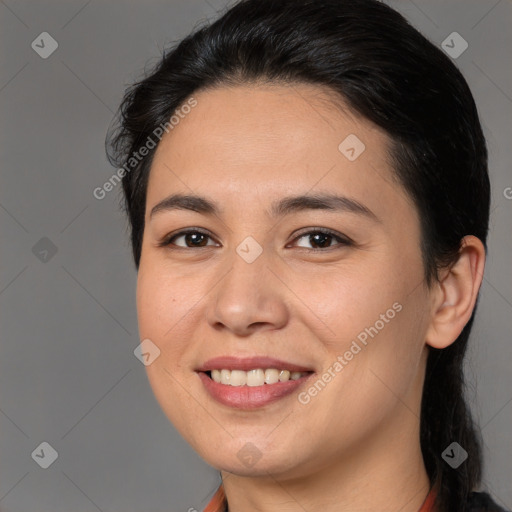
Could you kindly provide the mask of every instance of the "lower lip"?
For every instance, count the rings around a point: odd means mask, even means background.
[[[296,380],[291,380],[284,382],[280,382],[273,384],[266,384],[259,386],[235,386],[227,385],[215,382],[204,372],[197,372],[200,378],[211,397],[220,403],[227,406],[240,409],[251,409],[258,408],[277,401],[291,394],[295,391],[314,375],[314,373],[308,374]]]

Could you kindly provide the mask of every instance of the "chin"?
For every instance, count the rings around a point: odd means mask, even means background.
[[[301,477],[308,473],[308,470],[304,464],[297,460],[290,460],[290,454],[272,452],[270,456],[255,451],[251,454],[252,448],[249,441],[242,449],[234,449],[228,453],[226,450],[221,458],[218,452],[206,453],[199,451],[198,453],[203,459],[207,463],[218,470],[227,472],[235,475],[247,477],[281,477],[285,479]]]

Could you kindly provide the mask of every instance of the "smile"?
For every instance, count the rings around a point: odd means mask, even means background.
[[[254,369],[247,371],[223,369],[214,369],[207,373],[213,381],[224,385],[237,386],[247,386],[252,387],[275,384],[279,382],[286,382],[290,380],[297,380],[311,372],[301,372],[285,370],[280,370],[273,368],[267,369]]]

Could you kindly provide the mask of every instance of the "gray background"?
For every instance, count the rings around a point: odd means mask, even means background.
[[[154,399],[142,365],[132,352],[139,343],[135,307],[135,275],[125,223],[118,206],[120,187],[100,202],[91,193],[114,173],[103,153],[104,136],[126,86],[141,75],[147,61],[154,64],[165,44],[183,37],[200,21],[210,18],[227,3],[221,0],[147,1],[0,1],[0,74],[1,157],[0,218],[2,238],[0,277],[1,350],[0,365],[0,508],[1,512],[174,511],[202,510],[219,482],[218,473],[199,458],[173,428]],[[486,458],[485,483],[500,504],[512,509],[512,415],[511,356],[512,274],[510,265],[512,204],[503,191],[512,186],[511,159],[512,93],[512,3],[508,0],[420,1],[405,0],[389,2],[437,45],[455,30],[469,42],[469,48],[456,60],[473,90],[488,140],[493,198],[489,255],[468,362],[471,400],[483,431]],[[54,447],[59,457],[48,469],[42,469],[30,455],[44,440]],[[42,59],[30,45],[45,30],[60,44],[50,58]],[[48,238],[58,251],[43,255],[48,246]]]

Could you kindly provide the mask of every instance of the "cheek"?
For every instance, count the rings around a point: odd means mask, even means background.
[[[342,357],[343,370],[331,370],[338,376],[334,380],[332,400],[336,402],[342,397],[346,405],[352,404],[363,416],[368,410],[394,401],[393,392],[402,397],[407,393],[416,374],[423,346],[426,327],[426,299],[421,287],[414,288],[410,283],[421,281],[421,266],[402,267],[392,264],[392,258],[371,266],[365,264],[364,269],[353,267],[311,279],[302,280],[295,283],[297,296],[306,297],[317,319],[316,323],[323,329],[321,339],[326,351],[325,371]]]
[[[196,282],[193,287],[188,286],[186,280],[178,278],[175,273],[168,272],[165,267],[153,261],[140,266],[137,281],[136,301],[140,335],[151,338],[152,336],[156,339],[165,339],[172,335],[172,331],[179,322],[190,312],[197,301],[200,293]]]
[[[207,277],[196,272],[184,273],[171,268],[158,258],[148,259],[140,266],[137,282],[137,313],[140,340],[149,339],[159,348],[160,354],[151,365],[146,366],[146,371],[156,396],[163,404],[171,395],[173,404],[179,396],[186,404],[190,398],[183,388],[187,389],[197,376],[190,370],[197,362],[197,354],[204,338],[199,336],[197,332],[205,322],[205,313],[204,309],[210,284]]]
[[[408,304],[402,304],[403,308],[390,319],[383,325],[365,310],[359,311],[353,310],[353,315],[368,318],[365,327],[348,326],[340,321],[336,342],[331,343],[325,361],[324,372],[319,379],[326,374],[335,375],[328,384],[315,386],[315,382],[301,397],[302,408],[324,432],[325,438],[334,446],[339,445],[339,433],[344,432],[344,446],[348,446],[368,436],[379,428],[398,411],[402,411],[407,403],[407,408],[414,409],[414,398],[418,391],[416,385],[421,352],[419,341],[422,337],[411,326],[416,323]],[[387,309],[376,306],[375,312],[386,314]],[[362,320],[359,325],[366,323]]]
[[[151,364],[145,367],[146,373],[155,397],[173,424],[184,428],[189,420],[184,419],[188,416],[182,412],[186,409],[192,416],[199,413],[190,402],[190,397],[186,390],[190,385],[186,380],[189,376],[176,372],[182,366],[187,367],[184,355],[189,347],[191,319],[197,320],[194,316],[193,304],[197,302],[184,293],[184,288],[179,279],[167,277],[161,266],[146,264],[140,267],[137,282],[137,314],[140,340],[149,339],[159,348],[160,354]]]
[[[351,341],[359,337],[364,342],[365,336],[369,338],[368,329],[375,333],[375,326],[377,322],[377,331],[386,331],[399,315],[395,309],[401,306],[394,304],[403,302],[404,292],[404,278],[393,275],[393,270],[383,264],[359,265],[353,264],[334,269],[325,269],[312,275],[304,271],[298,280],[296,276],[289,276],[293,283],[294,294],[305,304],[323,333],[322,339],[327,347],[343,351],[348,349]]]
[[[187,319],[191,311],[191,305],[176,279],[167,279],[153,268],[149,271],[140,269],[137,282],[137,313],[139,334],[140,340],[149,339],[160,349],[160,356],[150,365],[146,367],[149,376],[158,371],[160,378],[169,379],[163,371],[164,367],[170,370],[175,366],[180,364],[181,356],[187,345],[183,340],[189,339],[187,333],[183,331],[187,324]]]
[[[409,409],[415,410],[415,398],[418,398],[421,357],[424,350],[424,339],[426,328],[426,317],[421,306],[423,299],[421,290],[414,294],[392,296],[373,309],[371,318],[366,315],[368,324],[352,338],[361,349],[347,365],[345,376],[346,388],[342,391],[348,393],[350,401],[354,396],[359,398],[353,403],[355,415],[359,413],[369,421],[374,416],[382,418],[387,415],[397,406],[400,410],[405,403]],[[388,302],[396,297],[399,299],[394,302]],[[367,420],[361,419],[363,423]]]

